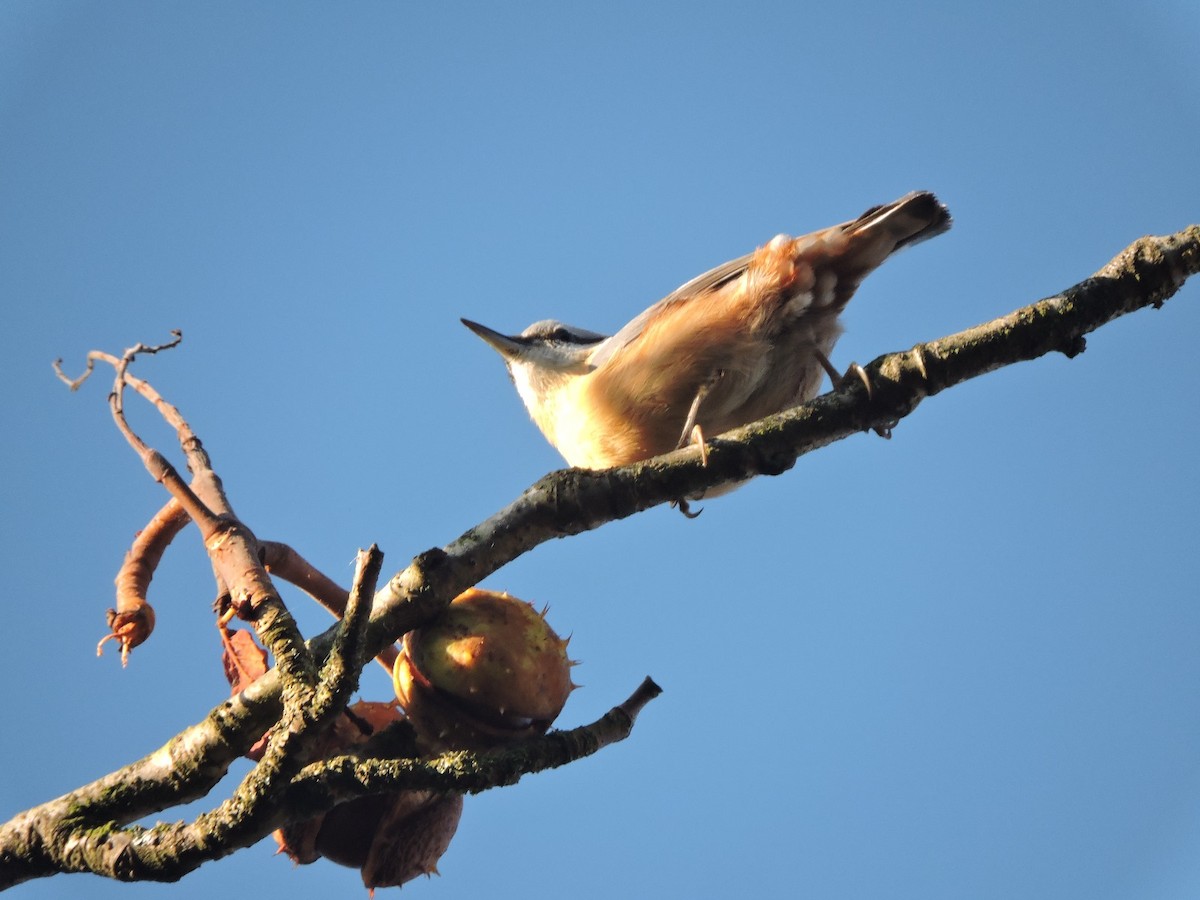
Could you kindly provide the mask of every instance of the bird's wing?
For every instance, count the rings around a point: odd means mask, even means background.
[[[690,280],[645,310],[625,325],[614,335],[599,345],[589,359],[590,366],[597,368],[601,366],[616,353],[634,341],[643,331],[648,323],[663,312],[665,308],[687,302],[697,296],[716,289],[742,275],[753,257],[750,253],[721,265]]]

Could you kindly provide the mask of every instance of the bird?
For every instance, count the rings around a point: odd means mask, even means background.
[[[891,203],[872,207],[853,220],[794,238],[781,234],[750,253],[711,269],[677,288],[610,336],[550,320],[537,321],[516,335],[506,335],[464,317],[461,322],[499,353],[533,421],[571,467],[602,469],[633,463],[695,443],[706,463],[705,437],[719,434],[813,399],[828,373],[836,388],[842,376],[828,358],[842,330],[839,317],[863,279],[896,251],[944,233],[952,224],[948,209],[931,193],[917,190]]]

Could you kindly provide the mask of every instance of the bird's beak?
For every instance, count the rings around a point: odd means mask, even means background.
[[[476,322],[463,318],[461,322],[500,354],[507,360],[521,356],[525,349],[525,344],[517,339],[504,335]]]

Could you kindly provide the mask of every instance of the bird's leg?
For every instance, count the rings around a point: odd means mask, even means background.
[[[691,427],[689,441],[682,442],[680,446],[685,446],[688,442],[695,443],[699,450],[702,466],[707,467],[708,457],[708,452],[701,426],[696,424]]]
[[[681,449],[695,442],[699,448],[702,465],[707,466],[708,453],[704,438],[703,431],[697,420],[701,404],[712,389],[724,375],[723,370],[718,369],[711,377],[700,385],[689,409],[676,449]]]
[[[698,446],[702,465],[706,467],[708,460],[708,452],[702,428],[697,421],[698,415],[702,402],[724,375],[724,370],[717,369],[709,379],[700,385],[689,409],[676,449],[681,449],[694,442]],[[697,518],[703,510],[699,509],[692,513],[687,499],[681,498],[672,502],[672,506],[677,506],[682,514],[689,519]]]
[[[844,386],[852,374],[859,378],[865,388],[870,400],[873,392],[869,379],[864,369],[858,363],[851,363],[849,369],[844,373],[839,372],[824,353],[819,349],[813,347],[813,353],[816,359],[830,378],[833,389],[837,390]]]
[[[702,430],[696,421],[701,403],[708,390],[708,385],[702,385],[695,395],[689,410],[680,438],[675,449],[682,449],[695,440],[699,445],[702,465],[707,466],[707,449],[704,443]]]
[[[849,381],[852,375],[858,378],[866,389],[868,400],[872,398],[873,392],[871,382],[864,368],[856,362],[852,362],[846,373],[840,373],[832,364],[826,355],[819,348],[813,348],[814,356],[830,378],[834,389],[839,390]],[[872,429],[876,434],[885,439],[890,439],[895,422],[884,426],[877,426]]]

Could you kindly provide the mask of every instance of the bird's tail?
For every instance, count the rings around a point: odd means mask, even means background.
[[[893,251],[912,245],[944,233],[951,227],[952,220],[948,210],[931,192],[913,192],[895,201],[871,208],[855,220],[841,227],[847,232],[869,231],[878,234],[881,230],[894,240]]]

